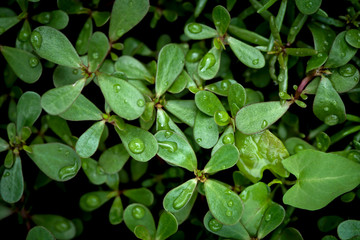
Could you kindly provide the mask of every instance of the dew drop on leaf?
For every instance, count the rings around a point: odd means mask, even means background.
[[[70,229],[70,224],[68,222],[64,221],[58,221],[55,225],[55,227],[58,231],[63,232],[64,232]]]
[[[166,141],[160,141],[158,142],[159,146],[160,147],[167,150],[168,151],[173,153],[174,152],[178,149],[178,146],[176,142]]]
[[[255,65],[257,65],[259,63],[259,59],[255,59],[251,62]]]
[[[118,84],[114,84],[113,87],[114,92],[116,93],[120,92],[121,88],[122,87]]]
[[[173,132],[171,131],[166,131],[165,134],[165,138],[168,138],[172,136],[173,134]]]
[[[93,60],[94,59],[98,59],[99,55],[97,52],[94,52],[92,55]]]
[[[35,49],[39,49],[41,47],[42,43],[42,37],[40,33],[36,31],[33,31],[32,36],[31,34],[31,38],[30,40],[32,44]]]
[[[265,221],[270,221],[272,216],[271,214],[267,214],[265,217]]]
[[[330,115],[326,117],[325,118],[324,120],[325,124],[329,125],[330,126],[336,125],[339,121],[339,119],[337,115],[331,114],[333,115]]]
[[[137,106],[139,107],[143,107],[145,105],[145,101],[143,99],[139,99],[137,102]]]
[[[356,70],[355,66],[351,65],[352,64],[349,64],[345,65],[339,68],[339,73],[344,77],[350,77],[354,75],[356,71]]]
[[[178,210],[184,207],[185,205],[189,200],[192,194],[192,191],[190,189],[186,188],[185,188],[174,201],[173,204],[173,208],[177,210]]]
[[[223,90],[228,90],[228,89],[230,85],[230,81],[228,80],[222,80],[220,85]]]
[[[219,221],[214,218],[212,218],[209,222],[208,224],[211,231],[212,230],[214,232],[216,232],[220,230],[221,230],[222,226],[223,226]]]
[[[78,168],[78,164],[76,160],[75,163],[75,164],[71,166],[66,166],[60,169],[58,173],[59,178],[63,180],[66,179],[67,179],[76,175]],[[66,153],[65,154],[66,156]]]
[[[200,63],[200,71],[203,72],[204,72],[209,69],[213,66],[215,65],[216,61],[215,57],[213,53],[207,53],[203,58],[201,62]]]
[[[200,24],[194,23],[192,23],[188,25],[188,29],[191,33],[196,34],[201,32],[202,30],[202,26]]]
[[[268,122],[265,120],[264,119],[261,125],[261,129],[262,127],[263,129],[267,127],[268,126]]]
[[[228,201],[227,205],[229,206],[227,207],[232,207],[233,205],[233,201],[229,200],[231,201]]]
[[[232,133],[228,133],[230,134],[225,135],[222,140],[222,143],[225,144],[233,144],[234,142],[234,135]]]
[[[36,67],[39,63],[39,60],[35,57],[31,57],[29,60],[29,64],[32,68]]]
[[[131,152],[136,153],[134,154],[139,154],[143,152],[145,150],[145,146],[144,142],[140,139],[139,138],[135,138],[129,142],[128,146]]]
[[[10,172],[6,172],[4,175],[4,177],[6,177],[10,176]]]
[[[326,112],[330,110],[329,109],[328,107],[324,107],[324,109],[322,109]]]
[[[220,123],[222,125],[227,125],[227,124],[230,120],[230,118],[226,111],[220,110],[222,111],[217,111],[214,116],[215,120],[216,123]]]
[[[126,32],[122,29],[119,29],[116,33],[117,36],[120,37]]]
[[[311,8],[313,4],[312,1],[309,1],[305,4],[307,8]]]
[[[78,73],[78,69],[73,69],[72,73],[75,75],[79,74]]]
[[[97,195],[89,194],[88,196],[87,194],[86,201],[85,199],[87,205],[90,207],[95,207],[99,205],[100,203],[100,199]]]
[[[245,190],[241,192],[240,197],[243,201],[247,200],[249,196],[248,192],[249,191]]]
[[[26,31],[22,31],[24,30],[20,31],[18,38],[20,41],[25,42],[29,39],[29,33]]]
[[[232,211],[228,210],[226,212],[226,216],[231,217],[232,215]]]
[[[203,141],[202,140],[201,138],[197,138],[196,141],[197,142],[199,143]]]
[[[144,208],[140,206],[137,206],[133,208],[132,211],[132,216],[137,219],[141,219],[143,218],[145,214],[145,210]]]

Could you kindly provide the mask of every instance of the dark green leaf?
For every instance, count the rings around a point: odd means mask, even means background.
[[[114,200],[109,212],[109,222],[114,225],[120,224],[123,220],[123,207],[121,199],[118,195]]]
[[[123,193],[125,196],[131,199],[136,202],[143,204],[146,206],[151,206],[154,201],[154,196],[152,192],[146,188],[139,188],[135,189],[132,189],[124,190]]]
[[[194,40],[200,40],[204,39],[213,38],[217,36],[218,34],[216,30],[203,24],[192,22],[194,23],[190,23],[185,26],[184,31],[187,37]]]
[[[321,5],[322,1],[323,0],[295,0],[296,4],[296,5],[301,13],[308,15],[313,14],[316,12],[317,12]]]
[[[50,19],[48,23],[46,23],[46,25],[54,28],[59,30],[63,29],[67,26],[69,21],[69,17],[64,11],[60,10],[54,10],[49,13],[50,15]]]
[[[356,29],[349,29],[351,30],[347,30],[345,37],[346,42],[353,47],[358,48],[360,48],[360,30]]]
[[[332,230],[337,228],[337,227],[344,219],[338,216],[323,216],[318,220],[317,225],[320,231],[323,232],[328,232]]]
[[[2,199],[6,202],[10,203],[14,203],[18,201],[19,201],[23,194],[24,188],[24,182],[22,170],[22,165],[21,160],[19,156],[15,156],[15,161],[13,165],[10,169],[5,169],[1,178],[0,185],[0,191]]]
[[[178,76],[174,82],[168,90],[168,92],[173,93],[179,93],[183,91],[186,87],[191,80],[192,82],[192,80],[188,73],[184,70],[178,75]]]
[[[223,96],[228,96],[229,90],[231,85],[236,84],[237,82],[237,81],[230,79],[225,79],[220,81],[219,81],[209,84],[204,87],[205,90],[208,90],[218,95]]]
[[[151,236],[155,236],[156,230],[155,223],[152,215],[148,208],[141,204],[131,204],[125,209],[124,214],[124,220],[127,227],[132,231],[134,231],[135,227],[141,225],[145,227],[149,232]]]
[[[221,50],[217,49],[215,46],[209,50],[203,57],[200,61],[197,68],[197,71],[200,77],[205,80],[209,80],[214,78],[217,74],[219,70],[220,66],[221,58]]]
[[[328,26],[324,24],[319,24],[315,22],[311,22],[308,26],[313,36],[315,49],[316,50],[327,55],[329,51],[330,50],[336,36],[335,32]]]
[[[48,230],[45,227],[41,226],[36,226],[32,228],[31,229],[28,233],[26,237],[26,240],[36,240],[40,239],[45,240],[55,240],[55,238],[53,234]]]
[[[30,127],[34,124],[40,115],[42,110],[40,101],[40,97],[37,93],[29,91],[27,92],[26,92],[21,96],[17,105],[17,121],[16,123],[17,129],[18,134],[24,126]]]
[[[17,16],[10,16],[6,17],[0,17],[0,35],[1,35],[8,30],[17,24],[20,20]]]
[[[96,121],[102,120],[102,113],[91,101],[87,99],[84,95],[80,94],[79,96],[71,106],[64,112],[58,115],[61,117],[67,120],[74,121],[87,121],[91,120]]]
[[[59,87],[67,85],[73,84],[77,81],[84,77],[82,74],[83,73],[80,69],[76,69],[64,66],[58,65],[55,69],[53,73],[53,80],[54,86],[58,88]]]
[[[123,167],[129,158],[129,155],[125,148],[123,144],[118,144],[108,149],[102,153],[99,159],[99,165],[103,168],[106,173],[111,174],[119,172]]]
[[[294,228],[290,227],[291,228],[286,228],[281,231],[276,237],[270,239],[275,240],[290,240],[288,239],[295,240],[303,240],[302,236],[298,230]]]
[[[194,138],[199,145],[203,148],[204,148],[208,149],[213,147],[216,143],[218,139],[219,135],[218,127],[216,123],[215,122],[213,117],[210,117],[200,111],[199,110],[196,116],[193,130],[193,134]]]
[[[213,117],[216,112],[219,111],[226,111],[226,110],[216,95],[208,91],[200,91],[196,93],[195,97],[195,101],[196,105],[200,111],[208,115],[209,116]]]
[[[156,239],[159,240],[163,240],[167,239],[172,235],[176,233],[178,229],[178,224],[176,219],[173,214],[170,213],[166,211],[164,211],[160,216],[160,217],[157,230],[156,233]]]
[[[72,134],[70,129],[66,121],[63,119],[57,116],[46,115],[46,121],[50,129],[58,136],[67,144],[71,146],[73,146],[75,145],[75,141],[76,140],[72,139]]]
[[[156,123],[156,130],[158,131],[163,130],[167,130],[172,131],[180,135],[186,139],[185,135],[182,131],[174,122],[164,110],[160,108],[158,108],[156,118],[157,116]]]
[[[88,18],[81,30],[78,36],[75,47],[76,47],[77,52],[81,55],[84,55],[88,50],[89,41],[93,31],[93,26],[92,19],[90,18]]]
[[[265,212],[263,217],[258,231],[257,236],[260,239],[262,239],[279,226],[283,221],[285,216],[285,212],[284,208],[280,205],[276,203],[274,203],[269,206]]]
[[[36,225],[45,227],[47,229],[53,234],[56,239],[71,239],[75,237],[76,231],[75,224],[74,226],[73,222],[68,219],[58,215],[44,214],[34,214],[36,215],[32,215],[32,220]]]
[[[93,13],[92,11],[92,16],[95,22],[95,25],[98,27],[100,27],[104,25],[110,18],[110,12],[104,11],[105,12],[94,11]]]
[[[288,138],[285,142],[285,145],[287,149],[291,155],[298,153],[300,151],[307,149],[314,149],[315,151],[315,147],[309,144],[309,143],[302,139],[295,137],[290,137],[292,138]]]
[[[90,192],[85,194],[81,196],[80,201],[80,208],[85,211],[89,212],[95,210],[100,207],[104,204],[109,200],[110,200],[112,196],[111,195],[109,191],[97,191],[93,192]]]
[[[237,27],[233,25],[230,25],[228,30],[230,34],[241,40],[243,40],[247,42],[263,46],[267,46],[269,44],[269,40],[266,38],[252,31],[250,31],[246,29]]]
[[[327,68],[334,68],[342,66],[349,62],[354,55],[356,54],[357,50],[357,49],[351,46],[347,43],[345,39],[346,31],[343,31],[337,35],[330,50],[328,59],[324,66]]]
[[[230,23],[231,18],[229,13],[225,8],[220,5],[218,5],[213,9],[212,14],[213,21],[218,32],[220,36],[223,36],[227,31],[227,29]]]
[[[191,127],[193,127],[194,126],[195,118],[197,112],[197,108],[194,100],[171,100],[167,101],[164,107],[168,111],[185,123]]]
[[[138,79],[147,81],[150,83],[154,83],[154,78],[148,70],[141,62],[134,58],[130,56],[122,56],[120,57],[119,57],[115,64],[115,70],[119,72],[123,72],[129,80],[130,79]]]
[[[101,32],[95,32],[89,40],[88,47],[88,57],[89,67],[88,71],[93,72],[97,70],[100,66],[100,65],[108,54],[110,49],[109,41],[105,34]]]
[[[246,91],[244,87],[240,84],[236,83],[237,84],[232,84],[229,89],[228,96],[228,101],[232,116],[236,116],[236,113],[245,105],[246,101]]]
[[[238,160],[239,156],[239,152],[235,146],[231,144],[226,144],[221,147],[214,153],[209,161],[205,166],[203,171],[206,173],[213,174],[219,171],[221,171],[230,168],[235,165]]]
[[[105,121],[100,121],[94,124],[81,135],[78,140],[75,147],[76,151],[79,155],[79,156],[83,158],[87,158],[93,155],[96,151],[99,145],[100,139],[105,127]]]
[[[353,220],[349,219],[351,220],[347,220],[339,224],[338,229],[337,227],[337,232],[341,240],[352,240],[352,239],[356,240],[360,238],[360,221],[358,220]]]
[[[193,195],[197,185],[197,179],[191,179],[173,189],[166,194],[163,200],[163,206],[165,210],[174,213],[181,211],[189,203],[191,198]]]
[[[359,82],[359,72],[357,68],[353,65],[351,64],[347,64],[338,68],[334,69],[331,70],[332,74],[329,76],[329,80],[330,80],[335,90],[340,93],[349,91],[350,90],[356,86]]]
[[[86,159],[82,159],[82,168],[89,180],[92,184],[96,185],[100,185],[106,182],[107,178],[107,175],[102,171],[104,171],[98,164],[98,162],[90,158],[84,158]]]
[[[0,152],[2,152],[9,149],[9,145],[7,141],[6,141],[0,137]]]

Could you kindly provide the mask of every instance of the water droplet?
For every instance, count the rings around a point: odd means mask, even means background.
[[[215,57],[213,53],[207,53],[203,58],[201,62],[200,63],[200,71],[203,72],[204,72],[209,69],[213,66],[215,65],[216,61]]]
[[[125,103],[123,104],[127,104],[128,102],[128,100],[126,98],[123,102]]]
[[[341,55],[343,57],[347,56],[346,55],[346,53],[342,52]]]
[[[202,26],[200,24],[196,23],[192,23],[188,25],[188,29],[191,33],[196,34],[201,32],[202,30]]]
[[[64,232],[70,229],[71,226],[70,225],[67,221],[58,221],[55,225],[55,227],[58,231],[63,232]]]
[[[29,65],[33,68],[34,68],[39,64],[39,60],[35,57],[31,57],[29,60]]]
[[[321,149],[322,147],[322,143],[321,142],[317,142],[316,145],[318,149]]]
[[[35,49],[39,49],[41,47],[42,43],[42,37],[40,33],[36,31],[33,31],[31,36],[30,40],[32,44]]]
[[[221,229],[223,225],[224,224],[222,224],[217,220],[214,218],[212,218],[208,223],[208,225],[211,231],[216,232],[220,230],[221,230]]]
[[[77,172],[79,167],[78,165],[78,161],[77,163],[76,159],[74,165],[68,166],[66,166],[60,169],[58,173],[59,178],[62,180],[68,179],[76,175]]]
[[[44,12],[40,14],[39,15],[39,19],[38,17],[39,22],[43,24],[47,24],[49,23],[51,18],[51,14],[48,12]]]
[[[266,128],[268,126],[268,122],[265,120],[263,120],[261,126],[262,129]]]
[[[202,140],[201,138],[197,138],[196,141],[197,142],[199,143],[203,141]]]
[[[84,27],[85,29],[89,29],[90,26],[89,23],[85,23]]]
[[[243,201],[246,201],[248,199],[249,195],[247,190],[245,190],[241,192],[240,197]]]
[[[201,50],[197,49],[192,49],[188,51],[186,55],[186,61],[194,63],[194,62],[198,62],[202,57],[203,56],[203,52]]]
[[[329,107],[324,107],[324,109],[322,109],[326,112],[329,111]]]
[[[145,214],[145,210],[144,208],[140,206],[137,206],[133,208],[132,211],[132,216],[137,219],[141,219],[143,218]]]
[[[75,75],[79,74],[78,73],[78,69],[73,69],[72,73]]]
[[[222,141],[223,143],[224,144],[233,144],[234,142],[234,135],[231,133],[227,134],[223,137]]]
[[[307,8],[311,8],[313,4],[311,1],[309,1],[305,4]]]
[[[159,147],[160,147],[167,150],[168,151],[172,153],[176,151],[178,148],[178,146],[176,142],[166,141],[159,141],[158,143]]]
[[[303,145],[299,144],[297,145],[296,145],[294,149],[295,153],[299,153],[297,152],[301,151],[305,149]]]
[[[105,174],[105,170],[103,168],[103,166],[102,168],[99,164],[97,167],[96,165],[96,173],[99,175],[104,175]]]
[[[330,115],[326,117],[325,118],[324,120],[325,124],[329,125],[330,126],[336,125],[339,121],[339,119],[337,115],[331,114],[333,115]]]
[[[85,200],[87,206],[88,205],[90,207],[96,207],[101,203],[100,199],[97,195],[91,194],[87,195],[87,196]]]
[[[283,75],[279,75],[278,78],[278,82],[283,82],[284,80],[284,79]]]
[[[80,39],[76,41],[76,45],[81,45],[83,41]]]
[[[119,29],[116,33],[117,37],[121,37],[125,32],[123,29]]]
[[[215,117],[214,115],[215,121],[215,122],[222,126],[228,124],[230,120],[230,118],[227,112],[222,110],[220,111],[215,112]]]
[[[253,61],[252,59],[252,64],[255,65],[257,65],[259,63],[259,59],[254,59]]]
[[[326,45],[328,45],[330,44],[326,41],[324,41],[325,46]]]
[[[172,136],[173,134],[173,132],[171,131],[166,131],[164,135],[165,135],[165,138],[168,138]]]
[[[322,57],[324,55],[322,53],[318,53],[317,57]]]
[[[233,213],[231,212],[233,211],[227,210],[226,212],[226,216],[231,217]]]
[[[120,92],[121,88],[120,84],[114,84],[113,87],[114,92],[116,93]]]
[[[134,154],[139,154],[143,152],[145,150],[145,146],[144,142],[140,139],[139,138],[135,138],[129,142],[128,146],[131,152],[136,153]]]
[[[228,207],[232,207],[233,205],[233,200],[232,202],[231,200],[227,203]]]
[[[66,151],[65,154],[65,156],[69,156],[70,152],[68,151]]]
[[[87,170],[88,168],[88,163],[83,161],[82,164],[82,166],[83,170]]]
[[[270,221],[272,217],[272,215],[271,214],[267,214],[265,217],[265,221]]]
[[[187,204],[190,199],[192,195],[192,190],[188,188],[185,188],[174,201],[173,204],[173,208],[177,210],[181,209],[182,208]]]
[[[231,84],[229,80],[222,80],[220,85],[223,90],[228,90],[228,89]]]
[[[356,69],[354,65],[350,64],[347,64],[339,68],[339,73],[344,77],[349,77],[353,76],[356,72]]]
[[[4,177],[6,177],[10,176],[10,172],[8,171],[4,173]]]
[[[98,59],[99,57],[99,53],[98,52],[94,52],[92,55],[93,60],[94,59]]]
[[[137,106],[139,107],[143,107],[145,105],[145,101],[143,99],[139,99],[137,102]]]
[[[29,33],[25,30],[21,30],[19,34],[18,39],[23,42],[26,42],[29,38],[30,37]]]

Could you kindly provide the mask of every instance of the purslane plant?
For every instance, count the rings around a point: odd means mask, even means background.
[[[294,217],[295,212],[307,212],[324,209],[335,202],[340,208],[351,203],[358,206],[360,199],[360,155],[359,74],[360,60],[357,54],[360,43],[359,15],[360,7],[358,1],[344,1],[343,13],[325,12],[325,0],[292,0],[206,1],[94,0],[90,1],[60,0],[51,9],[41,0],[5,1],[6,6],[0,8],[0,68],[3,76],[0,106],[2,113],[0,150],[3,161],[0,170],[0,220],[6,220],[17,214],[24,226],[22,236],[28,239],[80,239],[88,233],[90,222],[127,227],[121,229],[124,237],[150,240],[195,238],[194,233],[186,229],[188,222],[197,228],[196,239],[272,239],[302,239],[304,235],[324,239],[360,239],[360,219],[347,216],[324,215],[317,219],[319,234],[300,232],[292,224],[308,220]],[[42,211],[29,205],[39,189],[45,188],[53,182],[63,183],[59,189],[76,203],[82,215],[72,219],[67,213]],[[88,187],[77,190],[82,196],[76,199],[71,195],[69,180]],[[109,219],[92,219],[90,214],[104,210]],[[161,35],[140,35],[144,26]],[[181,26],[181,29],[161,28],[162,24],[169,26]],[[30,174],[23,164],[35,166]],[[28,176],[35,171],[37,176],[35,182]],[[53,86],[45,84],[52,76]],[[80,27],[76,21],[80,16],[82,20]],[[42,89],[34,89],[40,82]]]

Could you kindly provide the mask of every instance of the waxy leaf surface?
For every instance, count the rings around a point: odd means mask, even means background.
[[[208,116],[200,111],[199,110],[196,116],[193,130],[193,134],[195,141],[196,139],[197,144],[203,148],[209,149],[213,147],[216,143],[218,139],[219,135],[218,127],[216,123],[215,122],[213,117]]]
[[[154,220],[152,215],[148,208],[141,204],[135,203],[136,204],[132,204],[128,205],[124,212],[124,220],[127,227],[132,231],[134,231],[135,227],[141,225],[145,227],[148,231],[150,234],[150,236],[154,236],[156,232],[156,229]]]
[[[123,144],[118,144],[105,150],[101,155],[99,159],[99,164],[107,174],[113,174],[119,172],[123,167],[129,158],[130,156],[125,148]]]
[[[31,127],[39,117],[42,110],[41,108],[40,97],[37,93],[29,91],[21,95],[17,105],[17,123],[16,121],[17,129],[18,134],[22,128],[23,126]]]
[[[184,31],[184,32],[188,38],[195,40],[200,40],[204,39],[213,38],[217,36],[218,34],[216,30],[203,24],[197,23],[190,23],[185,26]]]
[[[96,151],[99,145],[100,139],[103,132],[104,131],[105,123],[104,121],[100,121],[94,124],[81,135],[78,140],[75,147],[76,151],[79,155],[79,156],[83,158],[87,158],[93,155]]]
[[[226,144],[221,147],[214,153],[209,161],[205,166],[204,168],[204,172],[207,173],[212,174],[229,168],[235,165],[238,160],[239,156],[239,152],[237,148],[234,145],[230,144]]]
[[[98,69],[103,61],[107,55],[110,49],[109,41],[105,34],[101,32],[95,32],[92,36],[89,41],[88,50],[88,57],[89,67],[88,71],[93,72]]]
[[[2,176],[0,183],[0,193],[2,198],[5,202],[12,203],[19,201],[23,194],[24,188],[24,182],[22,170],[22,165],[21,160],[19,156],[15,156],[15,161],[13,165],[10,169],[5,169]]]
[[[82,94],[80,94],[73,104],[64,112],[58,115],[61,117],[67,120],[74,121],[90,121],[88,120],[98,121],[102,119],[102,112],[97,108],[95,104],[94,104]]]
[[[53,234],[56,239],[70,239],[74,238],[76,233],[76,229],[74,223],[68,219],[58,215],[44,214],[34,214],[36,215],[32,215],[32,220],[36,225],[45,227],[47,229]]]
[[[123,72],[129,80],[130,79],[134,79],[143,80],[147,81],[151,83],[154,83],[154,78],[148,70],[141,62],[134,58],[130,56],[124,56],[126,55],[119,57],[117,61],[115,63],[115,70],[119,72]]]

